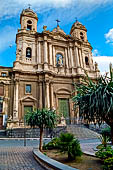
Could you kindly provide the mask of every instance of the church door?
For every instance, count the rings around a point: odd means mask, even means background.
[[[26,114],[28,112],[32,112],[33,111],[33,107],[31,106],[24,106],[24,114]]]
[[[58,99],[58,108],[59,114],[64,115],[62,116],[66,119],[66,123],[69,124],[70,123],[69,116],[69,99],[65,99],[61,98],[63,99]]]

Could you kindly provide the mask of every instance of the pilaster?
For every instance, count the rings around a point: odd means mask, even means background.
[[[47,49],[48,51],[47,46],[47,37],[44,37],[44,70],[48,70],[48,54]]]
[[[45,104],[46,108],[50,108],[50,99],[49,86],[49,81],[47,79],[45,83],[46,83],[46,97],[45,95],[46,99]]]
[[[43,101],[42,103],[42,82],[40,80],[39,85],[39,107],[41,110],[43,106],[42,105]]]
[[[41,44],[39,40],[38,43],[38,69],[39,71],[42,70],[41,59]]]
[[[13,120],[18,120],[18,92],[19,80],[16,79],[15,81],[14,88],[14,96],[13,109]]]

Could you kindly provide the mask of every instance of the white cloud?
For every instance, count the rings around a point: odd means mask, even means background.
[[[106,42],[107,43],[113,43],[113,28],[109,30],[108,33],[105,34]]]
[[[70,11],[67,11],[67,12],[69,16],[69,13],[73,11],[74,17],[77,16],[78,13],[83,16],[88,13],[92,12],[95,8],[97,8],[102,5],[110,4],[113,0],[18,0],[0,0],[0,18],[5,17],[5,18],[9,17],[13,17],[20,13],[20,10],[21,12],[23,8],[27,8],[28,7],[28,3],[29,4],[33,5],[30,7],[34,9],[39,13],[44,13],[42,12],[47,11],[54,8],[58,9],[59,8],[70,8]],[[63,12],[62,10],[62,13],[64,16]]]
[[[99,69],[101,73],[102,74],[106,74],[104,73],[109,72],[109,65],[111,62],[113,66],[113,56],[108,56],[110,57],[106,56],[100,56],[98,57],[93,57],[93,60],[97,62],[98,64]]]
[[[87,15],[92,12],[97,8],[103,4],[103,5],[108,4],[110,4],[113,0],[0,0],[0,17],[1,21],[7,19],[14,17],[15,17],[15,20],[17,19],[16,17],[19,16],[22,10],[28,7],[28,4],[31,4],[31,8],[36,12],[41,15],[41,20],[39,17],[40,22],[38,24],[38,31],[40,31],[42,29],[43,25],[47,25],[48,29],[50,30],[51,29],[55,26],[55,21],[57,18],[61,20],[61,27],[70,23],[72,23],[72,21],[74,21],[76,16],[79,16],[79,19],[83,16]],[[5,49],[10,43],[14,43],[17,27],[16,29],[12,27],[8,26],[5,26],[7,27],[0,31],[0,51]]]
[[[6,49],[7,47],[8,49],[10,45],[14,45],[15,44],[16,30],[15,28],[8,26],[7,26],[2,30],[0,32],[0,52]]]
[[[95,57],[100,56],[100,55],[97,49],[95,49],[92,51],[92,55]]]

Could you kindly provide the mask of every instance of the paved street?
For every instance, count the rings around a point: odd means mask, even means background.
[[[22,139],[6,139],[4,140],[0,139],[0,170],[44,170],[44,168],[43,168],[37,163],[33,157],[32,151],[34,146],[35,148],[38,146],[39,140],[34,139],[27,139],[26,142],[26,147],[24,147],[24,140]],[[84,139],[80,140],[82,150],[85,152],[90,153],[94,155],[95,152],[94,149],[100,142],[99,139]],[[45,144],[48,140],[44,140]]]
[[[33,157],[33,153],[32,152],[34,146],[35,148],[38,144],[38,140],[27,140],[26,142],[27,146],[26,147],[22,146],[24,145],[24,141],[22,140],[0,140],[0,170],[44,170],[44,168],[43,168],[37,163]]]
[[[98,139],[85,139],[83,140],[84,139],[80,140],[81,148],[84,153],[87,153],[91,155],[95,155],[96,150],[95,150],[97,145],[101,144],[100,140]]]

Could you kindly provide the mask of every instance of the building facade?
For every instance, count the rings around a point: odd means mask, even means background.
[[[51,31],[47,30],[47,26],[44,26],[42,33],[37,33],[38,18],[36,13],[32,10],[28,8],[22,11],[20,18],[21,29],[18,29],[16,36],[16,43],[17,47],[16,52],[16,61],[14,61],[12,68],[4,67],[0,67],[0,128],[7,123],[7,127],[17,127],[22,125],[24,115],[28,110],[32,110],[35,108],[49,108],[57,110],[57,114],[61,114],[68,120],[72,118],[77,117],[77,113],[73,109],[73,104],[71,99],[74,88],[74,83],[80,83],[85,76],[84,70],[86,71],[91,79],[96,80],[99,74],[97,63],[93,64],[92,49],[90,44],[87,39],[87,29],[81,23],[77,21],[73,24],[71,28],[70,35],[66,35],[66,33],[61,29],[59,25]],[[76,94],[76,92],[73,93]]]

